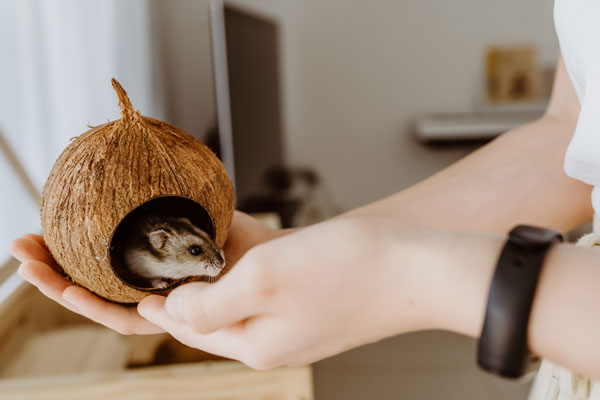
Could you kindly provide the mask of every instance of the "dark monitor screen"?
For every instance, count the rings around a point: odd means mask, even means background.
[[[246,11],[225,6],[225,25],[232,126],[233,149],[238,200],[242,206],[248,196],[255,194],[261,183],[261,179],[268,168],[282,164],[283,160],[282,126],[280,92],[279,39],[279,29],[277,24],[273,21]]]

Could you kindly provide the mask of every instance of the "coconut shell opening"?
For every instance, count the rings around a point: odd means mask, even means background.
[[[216,235],[213,219],[202,205],[188,198],[179,196],[165,196],[152,199],[144,203],[127,214],[117,226],[111,239],[109,251],[109,262],[115,274],[122,282],[128,286],[142,291],[153,292],[162,292],[173,288],[183,282],[174,280],[166,289],[155,289],[149,280],[132,274],[125,260],[125,252],[129,238],[133,234],[132,229],[135,221],[146,215],[165,216],[178,218],[182,217],[188,218],[192,224],[203,230],[214,240]]]

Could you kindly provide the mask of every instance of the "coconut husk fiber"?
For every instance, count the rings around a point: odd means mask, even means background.
[[[188,133],[170,124],[142,115],[134,109],[125,91],[114,78],[112,84],[117,94],[122,118],[93,128],[73,140],[56,161],[45,185],[42,196],[41,221],[45,242],[59,265],[72,281],[107,299],[122,303],[136,303],[150,292],[129,284],[115,270],[111,260],[111,241],[121,221],[139,207],[157,199],[181,198],[199,205],[201,210],[207,213],[210,225],[207,229],[221,248],[225,242],[234,211],[234,191],[224,166],[211,150]],[[182,211],[177,203],[172,209]]]

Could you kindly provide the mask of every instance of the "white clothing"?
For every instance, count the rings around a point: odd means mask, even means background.
[[[581,105],[581,111],[574,135],[566,153],[564,164],[565,173],[570,176],[593,186],[592,204],[596,213],[600,213],[600,0],[556,0],[554,10],[555,26],[561,50],[566,68]]]

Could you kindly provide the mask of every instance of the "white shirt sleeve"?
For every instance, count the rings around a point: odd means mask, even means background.
[[[556,0],[554,11],[555,26],[566,68],[581,105],[581,109],[575,132],[566,152],[564,163],[565,174],[595,187],[592,194],[592,204],[596,212],[600,214],[600,50],[600,0]]]

